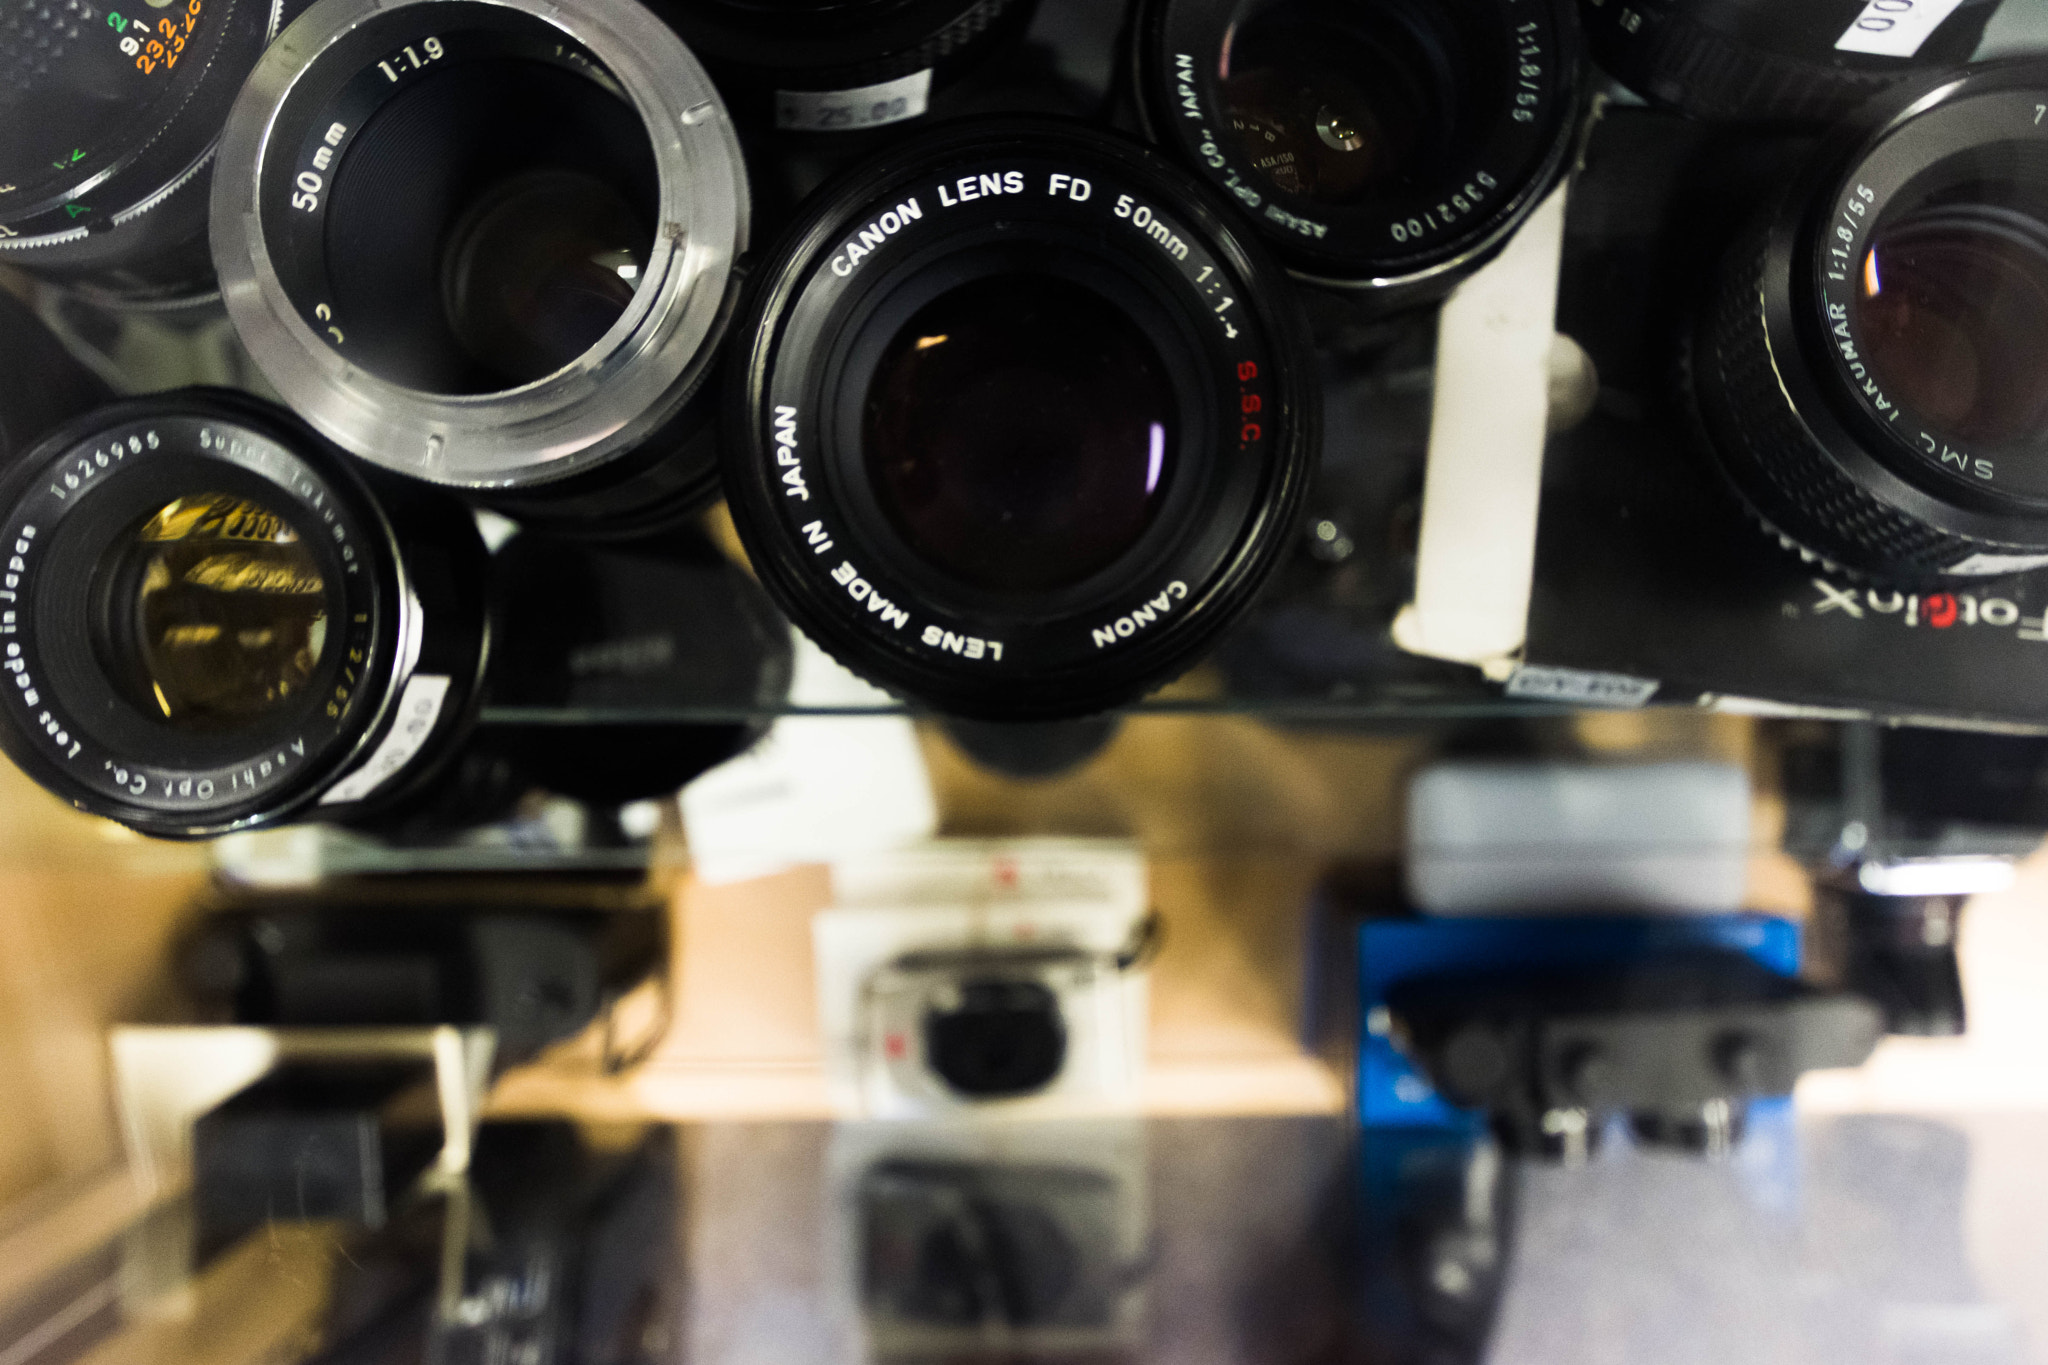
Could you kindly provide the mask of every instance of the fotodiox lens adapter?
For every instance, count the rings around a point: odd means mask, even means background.
[[[1714,298],[1695,329],[1688,370],[1705,428],[1729,475],[1766,521],[1800,547],[1841,567],[1893,579],[2004,574],[2048,562],[2048,62],[2001,64],[1887,96],[1832,139],[1724,261]]]
[[[1140,111],[1150,137],[1230,194],[1296,276],[1322,284],[1374,291],[1390,307],[1426,300],[1496,253],[1565,171],[1578,107],[1578,28],[1570,0],[1141,0],[1133,46]]]
[[[1822,123],[1841,118],[1903,78],[1962,65],[1977,49],[2000,0],[1668,0],[1580,0],[1588,47],[1604,68],[1642,97],[1693,115],[1725,121]]]
[[[10,0],[0,21],[0,262],[123,297],[162,298],[210,294],[214,284],[206,245],[208,165],[224,120],[241,83],[281,26],[303,9],[307,0],[141,0],[116,12],[84,3],[44,4]]]
[[[228,392],[192,390],[112,404],[60,429],[15,462],[0,483],[0,538],[8,557],[0,582],[0,745],[29,776],[76,806],[157,836],[196,837],[278,822],[315,805],[340,819],[400,797],[434,769],[472,713],[483,659],[485,554],[469,514],[444,495],[386,478],[375,490],[350,461],[276,408]]]
[[[521,519],[634,535],[672,521],[716,496],[710,400],[696,405],[730,314],[735,256],[745,247],[749,206],[737,140],[704,70],[666,27],[632,0],[587,0],[567,8],[535,0],[321,0],[275,44],[249,81],[224,133],[214,199],[214,248],[227,306],[243,339],[278,392],[326,437],[382,467],[458,488]]]
[[[763,267],[743,324],[724,459],[731,509],[758,573],[800,627],[853,670],[941,710],[988,719],[1045,719],[1092,713],[1130,699],[1188,668],[1248,601],[1289,541],[1317,443],[1318,388],[1288,284],[1199,183],[1121,137],[1045,120],[966,121],[933,132],[823,190]]]
[[[1036,0],[833,0],[664,0],[655,7],[712,70],[724,92],[744,116],[786,132],[852,132],[915,119],[925,113],[930,95],[1004,40],[1022,35],[1036,7]]]

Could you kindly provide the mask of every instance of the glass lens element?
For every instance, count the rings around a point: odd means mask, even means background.
[[[325,583],[317,563],[292,524],[256,502],[224,493],[203,493],[172,500],[136,527],[125,550],[130,569],[116,582],[133,600],[115,606],[132,625],[126,641],[115,638],[116,651],[130,656],[118,673],[130,680],[131,702],[182,730],[207,732],[243,725],[303,694],[319,665],[329,635]]]
[[[630,304],[645,264],[651,235],[621,194],[603,181],[573,171],[543,170],[512,177],[481,196],[451,231],[442,274],[444,303],[455,337],[478,362],[516,384],[529,382],[560,370],[595,345]]]
[[[1006,273],[962,284],[921,308],[890,342],[866,396],[864,455],[877,497],[899,533],[927,561],[971,586],[1002,592],[1046,591],[1079,583],[1113,563],[1138,540],[1155,515],[1173,473],[1178,435],[1173,388],[1156,348],[1125,313],[1089,288],[1051,276]]]
[[[2048,445],[2048,225],[2029,213],[1988,203],[1952,203],[1912,212],[1874,231],[1854,297],[1855,330],[1880,385],[1934,433],[1977,449]]]
[[[1333,4],[1326,0],[1287,0],[1262,11],[1226,35],[1218,75],[1233,129],[1257,170],[1282,192],[1330,205],[1350,205],[1432,165],[1444,149],[1452,121],[1453,92],[1443,58],[1443,43],[1450,35],[1421,32],[1399,4]]]

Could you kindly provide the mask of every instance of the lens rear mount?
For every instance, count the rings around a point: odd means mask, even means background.
[[[1388,307],[1436,296],[1498,251],[1564,172],[1579,105],[1580,60],[1575,9],[1563,0],[1151,0],[1138,11],[1133,55],[1141,115],[1151,139],[1234,199],[1297,278],[1374,294]]]
[[[673,422],[705,382],[733,302],[733,263],[746,244],[748,195],[736,139],[712,83],[672,32],[637,4],[608,0],[564,9],[535,0],[323,0],[273,45],[236,104],[221,145],[213,208],[215,255],[228,308],[243,339],[279,393],[321,432],[355,454],[402,473],[481,492],[581,485]]]
[[[1124,139],[1044,120],[991,120],[940,130],[824,189],[763,270],[741,328],[751,347],[736,362],[724,473],[735,520],[761,578],[801,628],[857,672],[943,711],[992,719],[1058,718],[1106,710],[1183,671],[1247,601],[1289,539],[1316,439],[1317,399],[1299,318],[1283,280],[1190,179]]]
[[[2048,65],[2015,62],[1901,89],[1827,143],[1785,195],[1732,250],[1692,339],[1686,373],[1713,449],[1755,511],[1793,545],[1839,568],[1900,582],[2003,574],[2048,564],[2048,353],[2048,128],[2035,121],[2048,99]]]

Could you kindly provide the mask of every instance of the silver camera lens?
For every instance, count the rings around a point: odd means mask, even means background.
[[[584,522],[647,517],[649,503],[701,505],[715,488],[705,385],[735,294],[734,259],[746,246],[749,195],[738,145],[724,107],[701,66],[670,30],[632,0],[583,0],[571,8],[530,0],[319,0],[272,45],[235,104],[221,141],[212,205],[212,247],[225,301],[241,337],[278,393],[326,437],[375,464],[535,513]]]

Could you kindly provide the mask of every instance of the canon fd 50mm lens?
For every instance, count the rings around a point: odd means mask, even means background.
[[[1283,277],[1198,183],[1127,140],[1054,122],[968,122],[937,131],[825,189],[767,262],[745,318],[725,460],[727,493],[754,566],[798,625],[855,671],[938,709],[990,719],[1077,716],[1125,701],[1186,669],[1248,601],[1289,539],[1316,444],[1317,390],[1295,304]]]
[[[313,807],[342,819],[402,797],[437,767],[473,714],[485,653],[485,554],[470,516],[443,494],[390,480],[376,491],[344,456],[271,406],[222,391],[187,391],[107,406],[59,430],[15,462],[0,485],[0,541],[8,552],[0,583],[0,745],[24,772],[74,805],[154,835],[196,837],[278,822]]]
[[[1227,193],[1296,276],[1372,296],[1377,306],[1399,306],[1438,294],[1497,252],[1564,173],[1578,110],[1579,39],[1570,0],[1143,0],[1136,17],[1133,50],[1140,109],[1149,134],[1164,149]]]
[[[564,8],[538,0],[321,0],[273,46],[243,92],[223,137],[213,206],[214,244],[225,299],[238,331],[278,392],[325,436],[367,460],[569,528],[638,532],[698,507],[716,493],[708,408],[690,405],[710,373],[732,304],[734,259],[747,243],[748,193],[735,135],[705,72],[669,30],[633,0],[589,0]]]
[[[1731,252],[1693,338],[1688,372],[1707,433],[1726,470],[1763,519],[1800,548],[1843,567],[1894,579],[1994,575],[2048,564],[2048,62],[2001,64],[1895,93],[1861,114],[1826,145]]]

